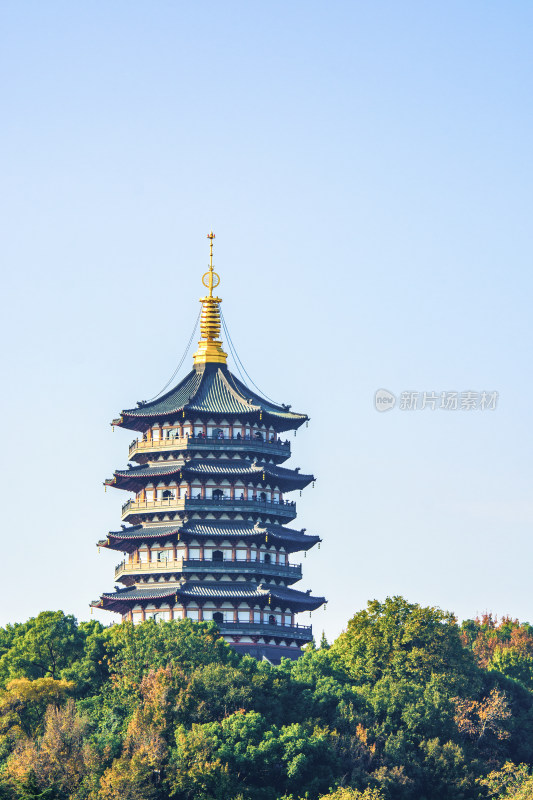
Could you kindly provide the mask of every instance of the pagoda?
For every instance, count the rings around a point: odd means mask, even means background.
[[[209,271],[201,279],[209,294],[201,299],[200,338],[190,374],[160,398],[123,411],[111,424],[140,434],[130,443],[128,469],[118,470],[104,485],[134,493],[122,506],[122,530],[110,532],[98,546],[122,552],[125,558],[115,567],[115,591],[104,594],[90,605],[119,613],[124,621],[139,623],[151,618],[158,621],[187,618],[215,622],[223,638],[238,651],[279,664],[281,657],[299,658],[302,646],[312,640],[312,627],[298,624],[296,614],[319,608],[326,600],[292,587],[303,577],[301,565],[290,562],[293,554],[306,551],[322,540],[290,526],[296,516],[296,506],[289,494],[309,485],[315,477],[281,465],[291,457],[290,443],[281,435],[299,428],[309,418],[260,397],[229,371],[220,338],[220,299],[212,293],[221,281],[213,267],[213,235],[211,231]]]

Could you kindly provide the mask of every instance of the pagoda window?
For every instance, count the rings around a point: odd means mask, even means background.
[[[166,611],[156,611],[154,612],[150,612],[147,616],[148,619],[152,619],[156,622],[163,622],[169,620],[170,616],[170,612]]]
[[[212,560],[218,562],[220,562],[224,560],[224,551],[222,550],[213,550],[212,555]]]
[[[262,616],[261,612],[256,610],[255,612],[254,610],[253,617],[254,623],[261,623],[262,621]]]
[[[246,561],[247,559],[247,550],[245,549],[237,549],[236,552],[236,560],[242,561]]]
[[[218,624],[220,624],[224,622],[224,612],[216,611],[217,612],[213,612],[212,617],[213,621]]]
[[[277,623],[276,617],[274,614],[270,614],[268,617],[268,623],[272,625],[278,624]]]
[[[200,548],[198,547],[189,547],[189,560],[199,560],[200,558]]]
[[[147,550],[139,550],[139,561],[142,563],[146,563],[148,560],[148,554]]]
[[[264,553],[263,556],[262,560],[266,563],[271,563],[272,559],[271,554],[269,553]]]
[[[245,623],[249,623],[250,621],[250,614],[249,610],[239,610],[238,613],[238,622]]]
[[[263,491],[262,491],[259,496],[259,498],[262,502],[266,502],[267,500],[267,493]]]
[[[158,427],[154,427],[152,431],[152,438],[154,441],[158,441],[160,438],[160,428]]]
[[[216,489],[212,490],[212,498],[215,500],[222,500],[224,497],[224,491],[220,489]]]
[[[154,490],[152,489],[146,489],[145,492],[145,498],[147,502],[153,502],[154,498]]]
[[[187,618],[197,621],[198,621],[199,617],[199,610],[196,608],[187,608],[186,610],[186,614]]]
[[[165,489],[167,490],[162,490],[162,499],[165,500],[175,499],[175,489]],[[158,498],[159,496],[159,491],[161,490],[158,490]]]

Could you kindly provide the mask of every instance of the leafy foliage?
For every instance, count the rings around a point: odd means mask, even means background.
[[[453,615],[395,598],[372,602],[349,621],[346,631],[330,645],[323,636],[319,647],[308,647],[298,662],[283,661],[279,667],[238,655],[220,638],[214,625],[189,621],[115,625],[105,629],[97,623],[80,623],[61,612],[45,612],[23,624],[0,629],[0,800],[168,800],[389,800],[481,800],[486,797],[533,799],[533,685],[532,680],[533,628],[510,618],[471,620],[459,627]]]

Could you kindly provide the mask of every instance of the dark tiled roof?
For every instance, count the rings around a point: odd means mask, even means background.
[[[313,610],[325,603],[325,598],[311,596],[310,594],[293,589],[265,584],[205,582],[200,583],[188,582],[179,587],[169,588],[129,588],[119,589],[114,592],[102,594],[101,598],[105,605],[125,606],[133,601],[159,601],[176,597],[185,599],[204,599],[253,600],[259,599],[268,601],[269,597],[273,600],[285,603],[301,610]]]
[[[194,583],[190,582],[179,588],[179,596],[187,597],[242,599],[264,599],[270,596],[280,601],[300,606],[305,610],[311,610],[317,608],[325,602],[325,598],[314,597],[307,593],[293,589],[265,584],[228,583],[220,582],[215,583],[211,582]]]
[[[190,537],[213,538],[255,538],[262,537],[267,533],[272,540],[284,545],[289,552],[296,552],[300,550],[307,550],[322,540],[319,537],[279,525],[255,526],[253,522],[237,521],[228,522],[222,521],[200,520],[194,520],[184,524],[180,523],[162,526],[131,526],[119,531],[109,533],[110,538],[120,551],[130,542],[134,542],[153,539],[158,540],[167,538],[179,532]],[[139,545],[134,544],[133,550]],[[102,546],[107,546],[103,541]]]
[[[122,413],[123,420],[119,423],[126,427],[135,427],[135,420],[149,420],[172,415],[183,410],[190,412],[208,412],[218,414],[233,414],[246,415],[252,413],[262,412],[280,421],[285,427],[297,427],[307,419],[306,415],[290,412],[288,407],[278,406],[257,395],[234,376],[224,365],[209,365],[204,370],[192,370],[179,384],[157,400],[145,403],[137,408],[126,409]]]
[[[119,589],[111,593],[104,593],[101,595],[102,599],[113,600],[125,600],[129,601],[134,600],[159,600],[164,598],[175,597],[176,593],[176,588],[171,589],[168,588],[160,589],[150,587],[146,589],[141,589],[129,588]]]
[[[184,464],[170,463],[160,466],[148,466],[142,465],[129,468],[125,470],[117,470],[114,474],[116,487],[130,489],[140,488],[145,484],[144,478],[156,478],[181,474],[185,476],[199,476],[210,475],[231,477],[236,476],[246,476],[255,477],[264,473],[276,480],[287,483],[296,489],[305,487],[315,479],[313,475],[302,474],[295,470],[278,466],[260,461],[252,461],[244,459],[206,459],[202,460],[192,460]]]

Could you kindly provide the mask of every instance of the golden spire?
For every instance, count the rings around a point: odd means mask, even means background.
[[[201,339],[198,344],[198,349],[193,357],[195,364],[211,362],[226,363],[227,355],[222,349],[222,343],[218,338],[221,327],[219,303],[222,299],[213,295],[213,289],[219,285],[220,278],[213,268],[213,242],[215,235],[212,231],[206,236],[210,241],[210,255],[209,270],[202,276],[202,283],[209,291],[208,296],[201,298],[202,308],[200,324],[201,332]]]

